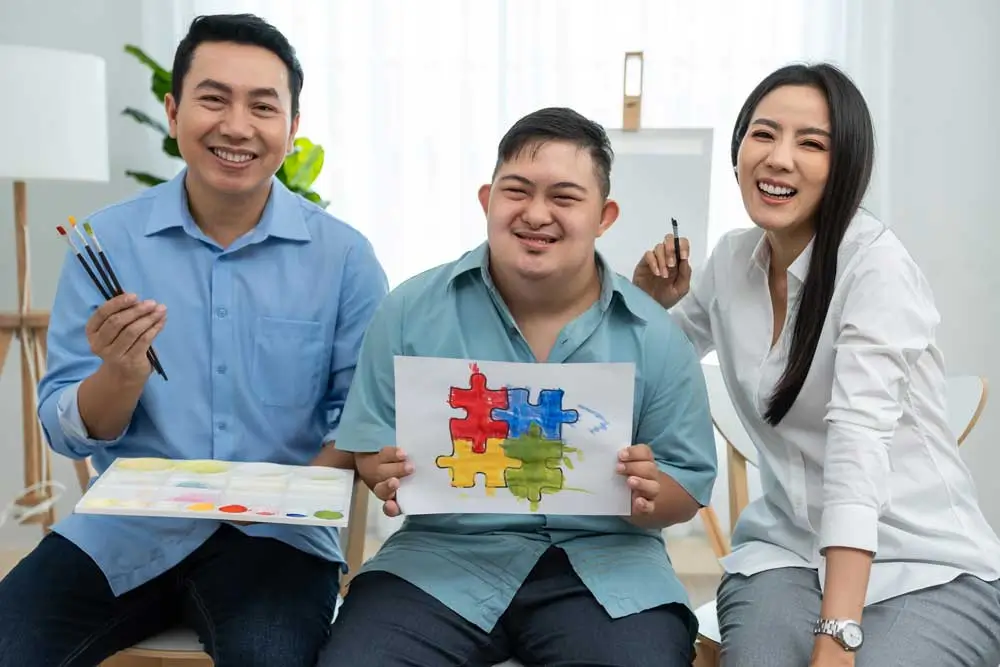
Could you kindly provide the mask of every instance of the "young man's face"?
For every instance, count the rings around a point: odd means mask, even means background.
[[[515,158],[501,165],[491,185],[480,187],[479,198],[487,217],[487,230],[492,267],[528,279],[540,280],[556,275],[566,275],[585,268],[588,262],[594,263],[595,240],[610,227],[618,215],[618,205],[602,196],[593,161],[588,151],[568,142],[549,141],[526,146]]]
[[[299,120],[291,117],[291,95],[288,69],[281,59],[264,48],[226,42],[201,44],[196,49],[184,80],[179,103],[169,94],[165,101],[171,135],[176,138],[190,175],[209,189],[227,195],[246,193],[267,185],[292,147]]]

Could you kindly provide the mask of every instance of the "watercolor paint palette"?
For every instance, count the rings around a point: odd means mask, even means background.
[[[195,518],[340,527],[347,526],[354,476],[354,471],[322,467],[212,460],[173,460],[157,458],[118,458],[93,484],[76,505],[76,511],[80,513],[137,516]]]

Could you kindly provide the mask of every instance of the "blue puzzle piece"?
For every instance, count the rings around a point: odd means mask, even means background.
[[[540,391],[537,405],[529,402],[529,390],[522,388],[508,388],[508,405],[506,409],[496,408],[492,409],[492,419],[506,421],[509,425],[509,438],[517,438],[527,434],[531,423],[539,425],[543,439],[562,440],[562,425],[578,422],[579,414],[577,410],[563,410],[562,405],[564,389],[545,389]]]

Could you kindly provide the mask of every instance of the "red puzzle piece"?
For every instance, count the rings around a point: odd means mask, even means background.
[[[492,438],[506,439],[508,435],[509,423],[492,419],[492,409],[497,408],[506,409],[508,405],[508,398],[506,389],[492,390],[487,388],[487,377],[479,371],[477,366],[473,365],[469,388],[451,387],[448,404],[453,408],[465,409],[468,416],[464,419],[451,418],[450,423],[450,433],[453,441],[461,439],[472,441],[472,453],[485,453],[487,439]]]

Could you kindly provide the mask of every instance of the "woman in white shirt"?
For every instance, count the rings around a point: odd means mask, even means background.
[[[859,208],[873,170],[874,140],[871,117],[859,89],[834,66],[790,66],[772,73],[751,93],[739,115],[732,138],[732,160],[745,207],[755,226],[725,235],[692,281],[685,239],[677,262],[672,235],[643,256],[633,281],[668,309],[702,355],[715,349],[730,397],[758,451],[763,494],[739,516],[718,597],[724,667],[828,667],[834,665],[932,667],[997,667],[1000,663],[1000,542],[977,506],[974,485],[946,421],[946,377],[934,332],[940,320],[929,285],[894,233]]]

